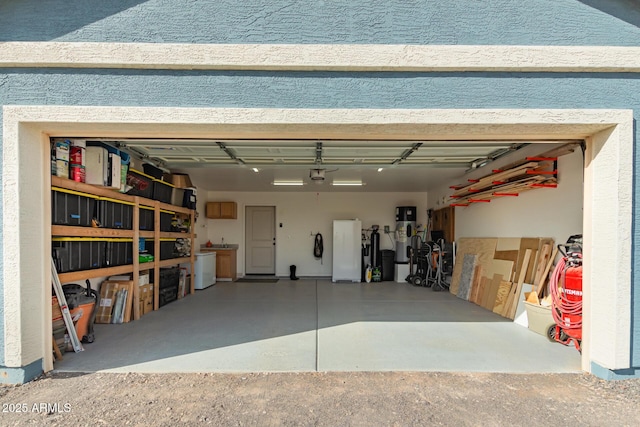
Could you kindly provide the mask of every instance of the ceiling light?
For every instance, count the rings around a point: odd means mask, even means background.
[[[365,184],[362,181],[358,180],[341,180],[343,181],[338,180],[334,180],[331,185],[338,186],[361,186]]]
[[[278,180],[280,181],[275,181],[271,184],[278,186],[301,186],[305,183],[301,180]]]
[[[380,172],[384,169],[381,167],[377,169],[377,172]]]
[[[254,168],[251,169],[256,173],[260,172],[259,171],[259,169],[254,167]]]

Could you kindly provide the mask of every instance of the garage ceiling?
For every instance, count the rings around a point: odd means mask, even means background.
[[[398,140],[337,140],[211,139],[124,139],[110,142],[153,161],[158,165],[171,171],[188,173],[199,188],[212,191],[370,191],[374,192],[417,191],[427,191],[460,178],[469,169],[533,143],[545,143],[557,141],[479,140],[428,140],[420,141]],[[288,181],[293,180],[302,181],[304,185],[283,187],[273,185],[274,181]],[[335,181],[360,181],[365,185],[357,187],[334,186]],[[320,169],[325,180],[311,180],[312,169]]]

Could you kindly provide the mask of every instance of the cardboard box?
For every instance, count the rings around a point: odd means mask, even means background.
[[[139,300],[140,314],[143,315],[148,313],[153,310],[153,284],[147,284],[139,287]]]
[[[112,323],[112,319],[113,311],[116,300],[116,295],[119,290],[123,289],[127,289],[127,296],[124,308],[123,322],[125,323],[130,322],[133,305],[133,281],[105,281],[101,284],[100,291],[100,300],[98,306],[95,323]]]
[[[115,300],[116,287],[109,284],[109,282],[103,282],[100,288],[100,297],[97,309],[95,323],[111,323],[111,319],[113,308]]]
[[[555,326],[555,322],[553,319],[551,312],[551,307],[545,307],[537,304],[533,304],[525,301],[525,305],[526,309],[529,329],[537,333],[546,337],[548,331],[551,326]]]
[[[150,282],[150,274],[149,270],[140,270],[139,275],[138,282],[139,286],[148,285]]]
[[[138,282],[139,286],[149,284],[149,278],[150,274],[149,270],[139,270],[139,277]],[[133,274],[125,274],[127,275],[111,276],[107,279],[110,281],[129,281],[133,279]]]

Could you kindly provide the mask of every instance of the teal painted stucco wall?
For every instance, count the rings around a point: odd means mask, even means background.
[[[632,0],[532,0],[524,3],[519,0],[449,1],[362,1],[272,2],[244,1],[241,6],[230,0],[208,1],[164,0],[104,2],[87,2],[80,0],[8,0],[0,3],[0,40],[198,43],[322,43],[423,44],[600,45],[640,46],[640,2]],[[632,108],[637,121],[640,116],[640,74],[480,73],[396,73],[232,72],[60,69],[0,69],[0,105],[54,105],[315,108]],[[640,367],[640,294],[633,285],[633,361],[633,366]],[[637,171],[634,181],[634,255],[639,242],[638,177]],[[0,283],[0,331],[4,331],[3,287]],[[4,363],[4,335],[0,333],[0,371]],[[639,283],[638,262],[634,256],[633,283]],[[636,127],[636,145],[640,138]],[[633,154],[639,161],[637,148]]]
[[[640,7],[637,0],[372,0],[291,0],[287,1],[231,0],[125,0],[100,2],[81,0],[9,0],[0,3],[0,40],[144,42],[157,43],[255,43],[294,44],[298,43],[385,44],[411,44],[606,45],[637,45],[640,38]]]

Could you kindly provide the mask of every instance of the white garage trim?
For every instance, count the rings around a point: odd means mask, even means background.
[[[586,313],[584,335],[583,370],[590,371],[592,362],[609,369],[630,368],[631,306],[630,302],[631,270],[632,169],[633,135],[633,116],[630,110],[355,110],[159,108],[40,106],[3,106],[3,220],[5,323],[5,364],[9,367],[21,367],[42,357],[45,371],[51,369],[51,337],[49,332],[51,325],[50,307],[45,307],[49,290],[43,283],[49,283],[50,227],[47,222],[49,218],[48,136],[219,138],[245,137],[258,138],[296,138],[302,135],[335,139],[388,137],[417,139],[426,134],[443,139],[507,137],[568,139],[587,138],[584,233],[586,250],[584,288]]]
[[[0,46],[0,67],[119,68],[193,70],[261,70],[304,71],[318,70],[331,71],[392,71],[403,72],[458,71],[571,72],[640,72],[640,47],[600,46],[507,46],[485,45],[329,45],[302,44],[298,45],[266,44],[189,44],[66,42],[2,42]]]

